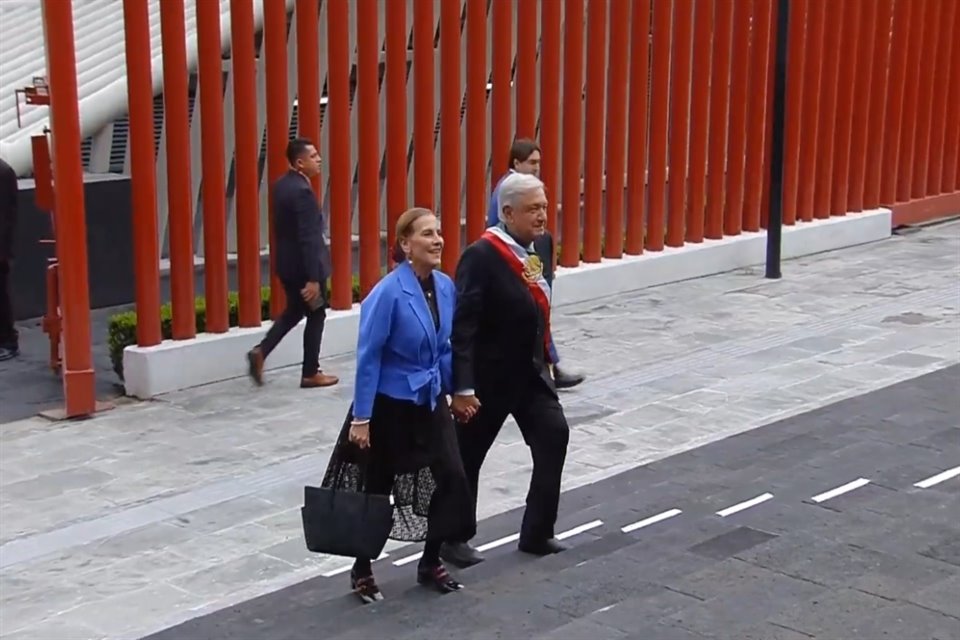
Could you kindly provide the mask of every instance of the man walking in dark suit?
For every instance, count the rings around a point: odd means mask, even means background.
[[[320,173],[320,157],[315,145],[305,138],[296,138],[288,143],[286,154],[291,169],[275,183],[273,193],[274,228],[277,245],[276,269],[285,291],[287,306],[268,331],[262,342],[248,353],[249,375],[259,385],[263,384],[264,361],[287,333],[306,316],[307,320],[303,336],[302,388],[326,387],[338,383],[338,377],[322,373],[319,369],[319,356],[325,319],[326,297],[326,283],[330,265],[329,254],[323,235],[323,221],[319,204],[310,184],[310,179]]]
[[[519,138],[511,145],[508,161],[508,171],[504,178],[514,173],[528,174],[539,177],[541,164],[541,153],[539,145],[533,139]],[[552,288],[554,279],[556,249],[552,235],[546,231],[534,240],[534,248],[544,264],[544,274],[548,283]],[[551,369],[557,388],[564,389],[575,387],[585,380],[585,375],[570,372],[559,365],[560,359],[554,343],[552,339],[549,346],[551,359]],[[500,182],[493,189],[487,220],[487,227],[499,224],[498,197]]]
[[[570,432],[549,370],[550,312],[550,289],[543,273],[543,264],[533,247],[535,239],[544,233],[547,214],[547,200],[542,182],[534,175],[515,173],[503,179],[499,191],[500,225],[488,229],[481,238],[464,250],[456,270],[457,301],[451,338],[455,395],[451,408],[460,421],[476,413],[458,432],[461,454],[476,505],[480,468],[508,415],[513,415],[532,454],[534,464],[518,545],[521,551],[544,556],[562,551],[566,548],[554,537],[562,475]],[[468,566],[484,559],[464,538],[448,540],[442,549],[443,559],[460,566]]]
[[[16,173],[10,165],[0,158],[0,361],[7,360],[16,357],[19,353],[18,333],[14,324],[10,277],[13,259],[13,245],[17,219],[18,195],[18,185]]]

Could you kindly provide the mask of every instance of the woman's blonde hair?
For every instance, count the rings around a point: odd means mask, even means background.
[[[414,225],[418,219],[428,215],[434,215],[433,211],[429,209],[421,207],[414,207],[403,212],[397,220],[395,229],[396,231],[396,241],[392,253],[392,257],[395,263],[399,264],[403,262],[407,259],[400,240],[409,238],[413,232]]]

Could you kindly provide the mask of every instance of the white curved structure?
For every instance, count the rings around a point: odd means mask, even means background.
[[[31,85],[33,77],[46,75],[46,65],[41,0],[1,0],[0,5],[0,155],[21,175],[30,172],[32,163],[30,137],[48,124],[48,106],[25,105],[22,96],[16,97],[15,90]],[[122,0],[72,0],[82,138],[92,135],[128,111]],[[197,62],[196,29],[196,1],[220,2],[222,46],[227,51],[230,41],[229,0],[185,0],[188,67],[193,71]],[[145,0],[149,3],[153,64],[152,77],[155,95],[162,90],[162,46],[160,32],[160,0]],[[263,0],[253,0],[255,29],[262,25]],[[17,122],[17,99],[20,103],[21,128]],[[294,2],[286,0],[288,10]]]

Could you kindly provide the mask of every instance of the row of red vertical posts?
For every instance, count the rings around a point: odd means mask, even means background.
[[[540,1],[466,0],[464,27],[459,2],[442,3],[437,17],[433,0],[385,3],[383,31],[374,0],[363,0],[357,9],[357,112],[361,295],[380,279],[380,156],[368,150],[385,148],[387,239],[393,244],[395,218],[411,204],[437,209],[448,232],[443,264],[452,273],[459,250],[460,193],[464,185],[468,242],[482,233],[491,182],[503,175],[512,138],[537,136],[542,146],[542,176],[549,192],[551,232],[560,233],[560,265],[568,266],[762,229],[767,209],[775,0],[586,0]],[[784,161],[783,216],[787,225],[958,190],[957,150],[960,145],[960,44],[955,43],[960,17],[956,4],[930,0],[795,0],[791,4]],[[152,126],[147,0],[124,0],[130,85],[131,153],[137,216],[134,222],[139,343],[156,344],[160,338]],[[161,5],[169,187],[171,272],[175,339],[194,336],[192,219],[182,0]],[[259,233],[253,0],[231,0],[240,325],[255,326],[260,322]],[[219,92],[219,13],[198,1],[206,282],[209,331],[226,329],[225,227],[223,194],[222,109],[214,98]],[[340,310],[352,305],[350,108],[350,40],[346,28],[328,29],[327,125],[329,129],[330,236],[333,262],[331,305]],[[286,13],[283,2],[267,2],[264,20],[269,185],[285,171],[290,110],[287,77]],[[319,143],[321,82],[317,52],[319,19],[333,25],[349,25],[349,0],[328,0],[320,17],[315,0],[297,0],[296,23],[300,134]],[[385,34],[385,113],[379,107],[380,31]],[[462,121],[461,42],[465,39],[465,116]],[[282,289],[272,279],[272,312],[283,306]],[[412,78],[408,81],[408,26],[413,32]],[[407,94],[413,95],[413,131],[407,131]],[[412,132],[413,194],[406,193]],[[433,166],[442,153],[438,203]],[[379,119],[386,119],[386,139],[379,140]],[[437,106],[440,114],[439,150],[435,133]],[[460,167],[461,126],[466,166]],[[438,17],[440,62],[435,60]]]
[[[951,95],[960,95],[958,76],[960,61],[954,35],[960,27],[960,13],[955,4],[934,0],[847,0],[835,3],[795,0],[791,6],[786,117],[783,210],[785,224],[862,211],[957,191],[956,158],[960,128],[960,109],[951,100]]]

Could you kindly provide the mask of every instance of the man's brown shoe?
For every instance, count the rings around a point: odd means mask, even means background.
[[[258,346],[247,353],[248,369],[248,374],[253,381],[259,386],[263,386],[263,376],[264,358],[262,352]]]
[[[301,379],[301,388],[313,388],[326,387],[336,385],[339,381],[339,377],[318,372],[315,376]]]

